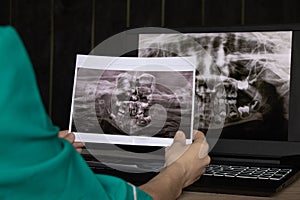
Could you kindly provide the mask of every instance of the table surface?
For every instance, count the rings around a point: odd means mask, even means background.
[[[194,192],[185,192],[180,196],[179,200],[199,200],[203,199],[208,200],[242,200],[280,200],[300,200],[300,178],[298,178],[298,179],[286,188],[284,189],[280,192],[271,197],[262,197],[237,195],[219,194],[214,193]]]

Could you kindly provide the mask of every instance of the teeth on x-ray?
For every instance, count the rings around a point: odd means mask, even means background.
[[[290,72],[291,38],[291,32],[245,32],[241,33],[210,33],[188,34],[144,34],[140,35],[139,46],[139,56],[146,57],[196,56],[197,61],[197,65],[195,89],[195,119],[199,119],[198,129],[206,129],[213,126],[217,128],[223,121],[225,126],[229,126],[234,125],[252,120],[263,120],[263,116],[270,111],[270,103],[272,98],[276,101],[280,101],[282,105],[282,115],[288,121],[288,99]],[[277,97],[271,96],[269,89],[269,85],[275,88]]]

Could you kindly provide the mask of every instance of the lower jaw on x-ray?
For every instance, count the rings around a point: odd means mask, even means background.
[[[195,114],[199,121],[198,129],[219,128],[223,126],[228,126],[244,122],[254,117],[258,120],[262,119],[260,115],[258,115],[259,109],[262,105],[262,97],[259,91],[245,81],[241,81],[226,77],[222,77],[222,80],[218,80],[217,85],[211,85],[207,84],[212,81],[210,81],[201,76],[196,76],[196,83],[195,96],[196,100],[195,109]]]
[[[287,88],[288,83],[275,74],[271,69],[264,69],[261,65],[258,69],[264,72],[265,76],[257,76],[251,79],[248,77],[243,79],[220,75],[216,76],[208,76],[199,75],[196,77],[195,94],[195,118],[198,123],[196,128],[205,132],[210,129],[223,129],[221,137],[227,138],[266,139],[273,137],[277,139],[283,139],[287,131],[288,111],[288,92]],[[286,96],[279,94],[277,89],[280,87],[285,90]]]

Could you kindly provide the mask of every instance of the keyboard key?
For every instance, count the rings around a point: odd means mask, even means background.
[[[237,177],[242,178],[256,179],[257,179],[257,176],[247,175],[237,175]]]
[[[272,176],[270,175],[261,175],[257,178],[266,179],[268,179]]]
[[[266,171],[270,169],[271,168],[260,168],[258,169]]]
[[[278,175],[274,174],[276,175],[271,176],[271,178],[283,178],[285,176],[283,175]]]
[[[278,169],[271,169],[266,172],[275,173],[279,171],[279,169]]]
[[[236,177],[236,174],[225,174],[225,177]]]
[[[275,178],[271,177],[270,180],[280,180],[284,177],[279,178]]]
[[[250,175],[252,175],[259,176],[263,174],[261,173],[257,173],[255,172]]]
[[[215,173],[212,175],[217,176],[225,176],[225,174],[219,173]]]
[[[287,173],[288,173],[292,171],[291,169],[282,169],[278,172]]]
[[[262,179],[267,180],[270,178],[268,177],[259,176],[258,179]]]

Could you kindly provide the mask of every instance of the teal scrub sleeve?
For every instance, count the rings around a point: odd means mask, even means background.
[[[13,200],[18,199],[25,200],[29,199],[48,200],[61,199],[65,200],[72,199],[102,200],[111,199],[125,200],[126,199],[152,199],[151,197],[136,187],[120,179],[114,177],[94,174],[83,159],[76,151],[70,143],[63,139],[57,137],[59,129],[53,125],[44,109],[37,86],[33,68],[23,44],[15,30],[11,26],[0,27],[0,136],[1,140],[0,151],[0,200]]]

